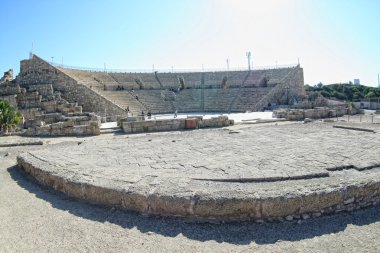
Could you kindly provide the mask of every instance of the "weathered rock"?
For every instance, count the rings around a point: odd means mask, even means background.
[[[13,69],[9,69],[8,71],[4,72],[4,74],[2,78],[0,80],[0,84],[2,83],[9,82],[13,80]]]
[[[304,123],[311,123],[313,120],[309,118],[305,118],[304,121]]]

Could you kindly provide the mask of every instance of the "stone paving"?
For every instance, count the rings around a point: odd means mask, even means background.
[[[143,135],[130,138],[126,136],[118,139],[79,142],[74,144],[57,145],[47,149],[29,152],[19,157],[19,165],[39,179],[43,184],[47,184],[72,196],[98,203],[122,206],[123,208],[165,215],[176,215],[209,218],[235,219],[251,217],[256,219],[288,216],[327,211],[333,204],[335,209],[342,209],[340,205],[363,201],[364,196],[357,193],[351,196],[346,190],[359,184],[376,188],[380,181],[380,135],[376,133],[333,128],[332,124],[321,123],[305,124],[296,124],[210,130],[201,130]],[[312,199],[308,202],[304,199],[314,195],[318,200]],[[267,200],[274,200],[266,206],[262,202]],[[39,169],[39,173],[32,172],[30,167]],[[60,183],[51,177],[63,179]],[[357,206],[350,205],[345,209],[352,209]],[[329,196],[339,191],[339,195]],[[376,204],[378,200],[370,199]],[[377,185],[369,185],[368,181]]]
[[[263,252],[267,253],[280,252],[338,252],[377,252],[380,247],[380,213],[379,207],[369,208],[349,213],[342,213],[334,215],[299,221],[257,224],[252,222],[217,224],[194,223],[174,218],[147,217],[131,212],[127,212],[106,207],[92,205],[71,199],[64,195],[41,186],[16,167],[8,168],[14,159],[1,158],[0,169],[0,194],[1,198],[0,213],[0,243],[2,252],[143,252],[155,253],[170,252]]]
[[[356,252],[378,252],[380,231],[380,211],[378,206],[352,212],[347,212],[311,219],[277,223],[268,223],[260,224],[251,222],[223,223],[217,224],[188,222],[184,219],[152,217],[148,217],[131,212],[89,204],[69,198],[65,195],[41,186],[15,166],[16,155],[24,152],[51,149],[53,144],[70,141],[72,146],[89,141],[126,139],[127,135],[116,135],[108,134],[91,137],[74,137],[42,138],[45,145],[0,147],[0,196],[1,200],[0,211],[0,243],[2,252],[156,252]],[[0,143],[17,143],[37,140],[34,138],[11,136],[0,138]],[[239,125],[230,128],[236,130],[245,130],[247,125]],[[141,135],[129,135],[127,139],[141,138]],[[353,131],[340,130],[348,134]],[[369,172],[374,170],[367,170],[356,174]],[[253,130],[257,125],[249,125]],[[163,135],[160,133],[149,136]],[[349,172],[344,170],[338,173]]]

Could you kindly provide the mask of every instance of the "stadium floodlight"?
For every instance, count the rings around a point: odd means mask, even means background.
[[[227,57],[226,61],[227,65],[227,77],[228,79],[229,71],[229,65],[230,61]]]
[[[250,72],[251,68],[251,52],[249,51],[247,52],[246,53],[246,54],[248,62],[248,69]]]
[[[32,41],[32,46],[30,54],[29,53],[29,58],[32,59],[33,55],[34,48],[34,44]]]

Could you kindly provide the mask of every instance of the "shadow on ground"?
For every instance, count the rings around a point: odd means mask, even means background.
[[[252,242],[259,244],[272,244],[278,241],[297,241],[327,234],[336,233],[345,230],[348,224],[359,226],[367,225],[376,222],[380,221],[380,211],[378,206],[365,209],[350,213],[343,213],[331,216],[326,216],[315,219],[304,220],[300,225],[295,222],[269,223],[259,224],[251,222],[240,222],[223,224],[195,223],[179,218],[148,217],[135,213],[90,204],[78,201],[68,197],[62,193],[43,186],[39,185],[35,179],[28,175],[16,165],[7,169],[13,179],[19,186],[36,195],[37,197],[49,202],[55,208],[69,212],[74,215],[97,222],[107,222],[115,224],[128,229],[136,227],[142,233],[152,232],[169,237],[174,237],[181,234],[192,240],[205,241],[213,240],[217,242],[225,242],[240,245],[250,244]]]

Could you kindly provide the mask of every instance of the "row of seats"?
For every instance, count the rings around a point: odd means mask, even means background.
[[[103,90],[102,95],[109,100],[120,107],[126,110],[129,109],[129,113],[130,111],[133,115],[137,115],[139,114],[143,111],[147,111],[147,110],[146,106],[139,101],[130,91],[117,91],[119,92],[111,91],[104,91]]]
[[[287,75],[292,68],[288,68],[264,70],[244,71],[217,72],[161,73],[118,73],[96,72],[76,70],[59,68],[64,72],[95,88],[106,90],[120,90],[120,88],[127,90],[148,89],[176,89],[181,87],[181,78],[186,88],[199,88],[203,86],[207,88],[223,88],[223,80],[227,80],[227,87],[232,88],[236,88],[241,86],[246,76],[249,75],[244,84],[244,87],[261,87],[266,84],[270,85],[274,85],[280,82],[281,79]]]
[[[106,98],[123,108],[128,108],[132,113],[137,114],[149,111],[154,114],[163,113],[172,113],[175,109],[181,112],[208,111],[220,112],[225,111],[244,111],[251,108],[267,94],[273,85],[263,85],[263,79],[272,80],[273,84],[277,83],[289,73],[290,68],[281,69],[249,71],[215,72],[181,73],[116,73],[96,72],[62,69],[61,70],[79,82],[95,90]],[[180,78],[185,82],[185,89],[178,89],[180,86]],[[223,89],[223,79],[227,78],[227,88]]]
[[[248,109],[246,108],[252,109],[262,98],[268,94],[268,92],[273,88],[267,87],[261,87],[259,88],[244,88],[239,94],[236,100],[231,109],[231,111],[244,111]]]
[[[173,109],[170,102],[165,100],[162,94],[162,90],[137,90],[133,92],[137,97],[134,97],[138,100],[143,104],[145,105],[147,111],[149,111],[153,114],[173,113]]]

